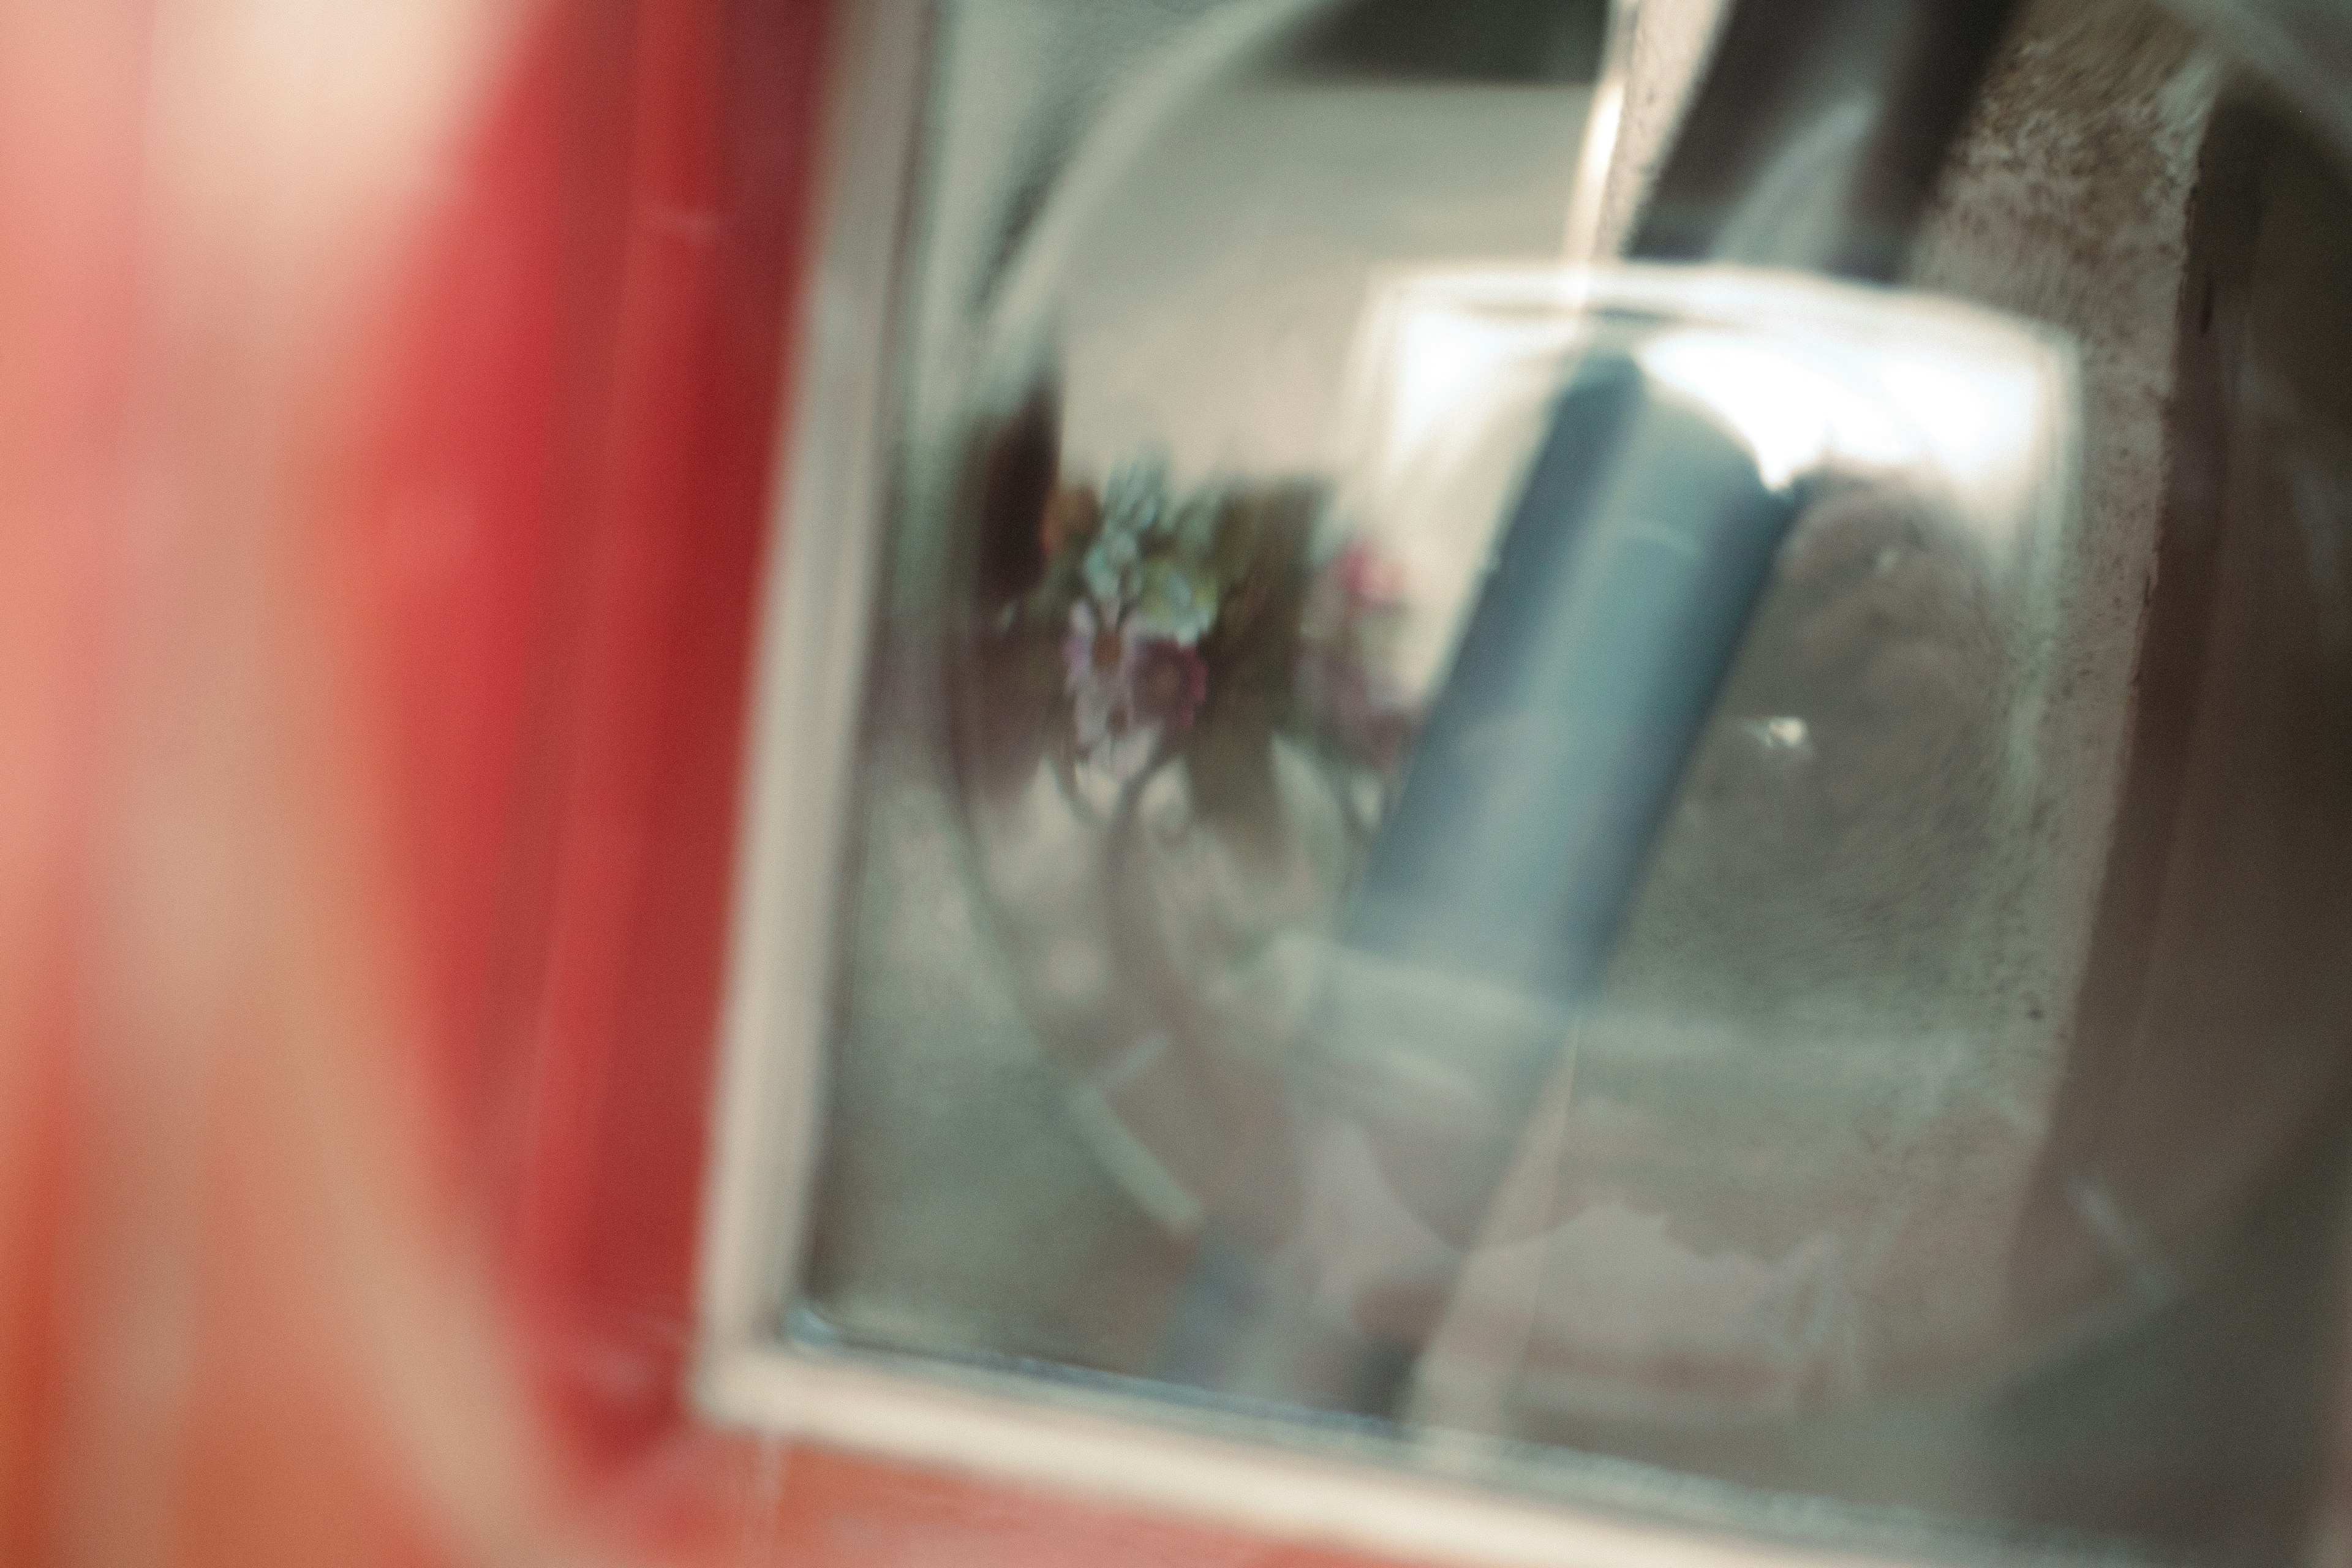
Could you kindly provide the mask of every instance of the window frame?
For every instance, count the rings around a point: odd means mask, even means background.
[[[821,1138],[839,900],[861,696],[886,525],[901,276],[941,0],[839,0],[823,123],[816,239],[796,309],[800,353],[782,408],[769,560],[761,593],[738,862],[721,1010],[688,1396],[705,1417],[727,1426],[1397,1561],[1497,1568],[1591,1563],[1634,1568],[1768,1568],[1906,1563],[1982,1554],[1983,1543],[1927,1526],[1888,1531],[1829,1503],[1759,1503],[1755,1494],[1695,1480],[1675,1519],[1653,1510],[1661,1488],[1637,1479],[1601,1482],[1602,1501],[1559,1497],[1558,1467],[1498,1441],[1438,1433],[1400,1436],[1356,1420],[1257,1416],[1148,1395],[1144,1385],[1045,1367],[1010,1369],[834,1346],[792,1333]],[[1616,110],[1628,63],[1615,36],[1595,100]],[[2009,1548],[2013,1562],[2080,1562],[2077,1552]],[[1579,218],[1588,240],[1601,219],[1597,210]]]

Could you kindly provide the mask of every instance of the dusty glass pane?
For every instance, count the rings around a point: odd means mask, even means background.
[[[1894,291],[1762,274],[1595,268],[1649,104],[1610,159],[1590,157],[1601,8],[1493,0],[1446,13],[1379,0],[1274,26],[1257,6],[1025,3],[945,6],[901,336],[893,496],[854,794],[823,1159],[799,1331],[813,1344],[1112,1376],[1241,1409],[1336,1412],[1416,1431],[1492,1436],[1497,1478],[1793,1529],[1767,1497],[1825,1499],[1877,1518],[2254,1562],[2298,1538],[2326,1447],[2351,990],[2332,958],[2352,936],[2352,602],[2336,562],[2352,511],[2352,208],[2335,157],[2177,24],[2125,3],[2032,8],[1982,89]]]

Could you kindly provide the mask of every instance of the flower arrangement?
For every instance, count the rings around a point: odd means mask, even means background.
[[[1158,459],[1119,465],[1100,481],[1064,467],[1045,404],[992,434],[975,470],[962,578],[971,595],[941,666],[957,791],[982,902],[1044,1049],[1083,1079],[1169,1053],[1182,1090],[1244,1100],[1289,1047],[1312,986],[1316,934],[1328,928],[1401,777],[1413,716],[1392,670],[1409,587],[1395,565],[1347,527],[1321,485],[1288,479],[1179,483]]]
[[[1058,495],[1046,519],[1049,601],[1044,614],[1064,616],[1063,664],[1079,757],[1122,784],[1139,774],[1166,746],[1189,733],[1208,695],[1208,670],[1199,645],[1215,628],[1225,590],[1216,558],[1224,511],[1208,496],[1180,503],[1167,496],[1162,471],[1155,466],[1129,468],[1113,479],[1097,503],[1089,489],[1066,490]],[[1050,571],[1051,563],[1074,557],[1077,589],[1064,614],[1058,602],[1073,574]]]
[[[1386,770],[1401,760],[1411,727],[1403,700],[1380,671],[1381,627],[1402,605],[1395,575],[1361,542],[1318,552],[1316,531],[1326,510],[1323,491],[1304,484],[1213,484],[1179,490],[1160,460],[1123,466],[1098,488],[1085,481],[1064,483],[1045,502],[1038,533],[1041,576],[1006,612],[1006,632],[1055,651],[1051,699],[1067,717],[1046,743],[1080,792],[1117,800],[1164,764],[1182,763],[1196,815],[1228,830],[1277,832],[1273,768],[1276,738],[1287,737],[1335,765]]]

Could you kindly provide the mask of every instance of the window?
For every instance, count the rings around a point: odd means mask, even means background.
[[[1427,6],[875,3],[853,7],[829,249],[816,293],[774,604],[708,1281],[706,1398],[729,1415],[1166,1500],[1224,1505],[1392,1550],[1537,1562],[1569,1540],[1622,1553],[1661,1539],[1745,1557],[1827,1543],[1906,1560],[1979,1549],[2268,1561],[2307,1533],[2331,1444],[2347,1079],[2352,614],[2336,561],[2352,513],[2352,309],[2338,298],[2352,228],[2336,155],[2182,26],[2128,0],[2032,6],[1988,74],[1892,291],[1741,269],[1606,267],[1703,53],[1705,9],[1499,4]],[[1796,186],[1743,222],[1790,223]]]

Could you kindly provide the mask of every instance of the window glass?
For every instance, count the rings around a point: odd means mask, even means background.
[[[1793,1528],[1780,1497],[1865,1521],[2233,1561],[2274,1558],[2305,1531],[2328,1445],[2348,1025],[2352,786],[2352,396],[2351,209],[2336,157],[2177,22],[2127,0],[2029,6],[1956,144],[1902,288],[1605,265],[1604,183],[1654,159],[1601,84],[1613,63],[1636,96],[1675,74],[1590,4],[1241,5],[993,0],[941,8],[896,336],[887,515],[840,889],[824,1119],[793,1336],[812,1354],[883,1353],[1095,1384],[1171,1407],[1378,1423],[1410,1463],[1417,1432],[1486,1437],[1511,1483]]]

